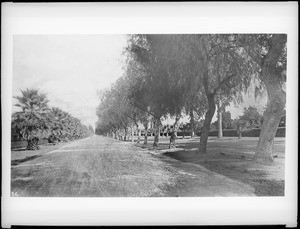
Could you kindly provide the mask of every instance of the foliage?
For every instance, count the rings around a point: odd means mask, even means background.
[[[49,100],[47,99],[46,94],[41,93],[36,89],[27,89],[24,91],[21,90],[22,96],[13,97],[19,101],[16,105],[23,110],[19,112],[15,112],[12,116],[11,129],[12,127],[12,140],[22,140],[26,139],[28,141],[28,145],[32,144],[34,145],[28,146],[32,150],[37,148],[38,139],[43,138],[48,138],[50,142],[53,142],[63,140],[71,140],[85,137],[91,134],[87,127],[81,123],[79,119],[73,117],[65,111],[55,107],[49,108],[48,104]]]
[[[270,75],[277,74],[279,83],[282,87],[286,79],[286,46],[284,46],[285,39],[284,35],[256,34],[180,34],[137,34],[129,36],[125,53],[127,60],[124,76],[109,90],[100,103],[98,111],[99,120],[97,127],[98,132],[105,133],[122,129],[126,132],[127,126],[138,121],[147,124],[149,120],[153,120],[155,124],[155,134],[159,132],[161,118],[168,116],[177,118],[181,116],[182,112],[190,116],[190,129],[195,130],[203,129],[199,147],[201,152],[206,153],[207,137],[210,129],[215,127],[211,122],[218,104],[220,114],[225,112],[225,108],[230,102],[237,103],[242,102],[243,95],[254,81],[262,83],[256,84],[257,88],[270,90],[272,83]],[[262,117],[249,108],[242,116],[234,121],[229,116],[228,120],[224,115],[224,128],[231,128],[235,126],[243,127],[247,125],[250,127],[259,126]],[[276,59],[276,66],[274,62],[272,56]],[[196,122],[203,118],[203,122]]]
[[[244,121],[246,124],[248,128],[260,128],[261,126],[263,116],[262,115],[258,110],[257,107],[252,106],[248,106],[250,107],[244,108],[243,115],[239,117],[239,120]]]
[[[16,112],[12,115],[12,121],[11,123],[12,133],[16,135],[19,140],[20,138],[29,140],[30,139],[37,136],[47,136],[51,127],[51,123],[50,118],[48,114],[49,112],[48,101],[45,94],[39,93],[39,91],[35,89],[28,89],[26,90],[21,90],[22,96],[18,96],[14,97],[19,102],[15,106],[21,107],[22,111]]]

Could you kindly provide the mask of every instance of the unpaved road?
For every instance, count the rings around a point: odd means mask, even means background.
[[[138,197],[152,196],[161,197],[218,196],[254,196],[254,189],[249,185],[209,170],[200,165],[189,163],[185,163],[165,156],[152,154],[131,144],[110,139],[95,135],[92,137],[76,141],[44,154],[35,157],[33,156],[28,160],[13,164],[11,170],[11,196],[24,197],[28,196],[37,197]]]

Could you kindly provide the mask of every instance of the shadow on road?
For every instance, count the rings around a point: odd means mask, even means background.
[[[32,160],[36,158],[41,157],[41,155],[36,155],[32,156],[29,156],[22,159],[13,160],[11,163],[12,166],[15,166],[30,160]]]
[[[26,147],[22,147],[22,148],[11,149],[14,151],[25,151],[26,149]]]

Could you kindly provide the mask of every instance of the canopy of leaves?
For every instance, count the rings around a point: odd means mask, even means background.
[[[157,105],[159,110],[165,109],[164,113],[174,115],[181,112],[182,108],[189,110],[192,109],[202,113],[207,104],[205,94],[212,93],[220,96],[218,98],[229,99],[229,101],[241,99],[242,92],[246,90],[250,84],[252,76],[257,72],[257,65],[249,58],[231,34],[197,34],[165,35],[132,35],[130,39],[128,50],[133,61],[138,62],[141,70],[140,81],[148,92],[149,102],[154,102],[152,106]]]
[[[256,65],[259,69],[260,74],[264,65],[270,65],[274,73],[273,76],[278,78],[281,85],[284,86],[286,81],[286,75],[287,53],[287,48],[286,44],[287,40],[287,34],[238,34],[240,35],[235,35],[235,39],[238,46],[240,46]],[[276,56],[272,56],[272,58],[268,58],[269,49],[273,46],[282,46],[281,52],[278,52]],[[261,92],[261,86],[258,86],[257,90]]]
[[[87,136],[91,134],[86,126],[82,124],[79,119],[73,117],[66,112],[58,108],[54,107],[50,109],[48,105],[49,100],[47,99],[46,94],[41,93],[36,89],[27,89],[24,91],[21,90],[22,96],[18,96],[14,97],[19,101],[15,106],[21,107],[22,111],[16,112],[12,115],[12,121],[11,125],[12,129],[12,139],[15,140],[29,139],[33,137],[46,138],[53,136],[60,139],[75,139]]]
[[[257,108],[253,106],[248,106],[250,107],[244,108],[243,115],[239,117],[239,121],[243,123],[245,123],[246,126],[250,128],[257,128],[261,126],[261,124],[263,116],[258,110]]]

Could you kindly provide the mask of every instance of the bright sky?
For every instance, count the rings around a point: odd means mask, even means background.
[[[58,107],[81,119],[84,124],[91,124],[94,128],[94,125],[97,120],[96,111],[99,101],[97,94],[97,90],[107,87],[122,75],[122,53],[123,49],[126,44],[126,35],[14,35],[13,80],[12,96],[21,95],[20,89],[33,88],[38,88],[42,92],[47,94],[50,101],[48,105]],[[13,111],[19,110],[17,107],[13,107]],[[13,99],[13,105],[17,101]]]
[[[97,94],[97,90],[109,87],[116,79],[122,75],[123,58],[122,52],[126,44],[126,35],[14,35],[13,84],[13,96],[21,94],[20,89],[24,90],[27,88],[38,88],[42,92],[47,94],[50,101],[48,105],[58,107],[81,119],[84,124],[90,124],[94,127],[96,120],[97,122],[96,108],[99,104],[99,100]],[[265,99],[259,102],[255,101],[253,90],[247,95],[243,104],[238,106],[233,105],[227,108],[231,113],[233,118],[241,114],[244,107],[251,105],[255,105],[262,109],[265,105]],[[181,119],[181,122],[186,122],[190,119],[187,117]],[[172,124],[172,118],[164,122]],[[13,111],[18,111],[17,107],[13,106]],[[13,105],[17,102],[13,99]],[[213,120],[216,120],[216,113]]]

